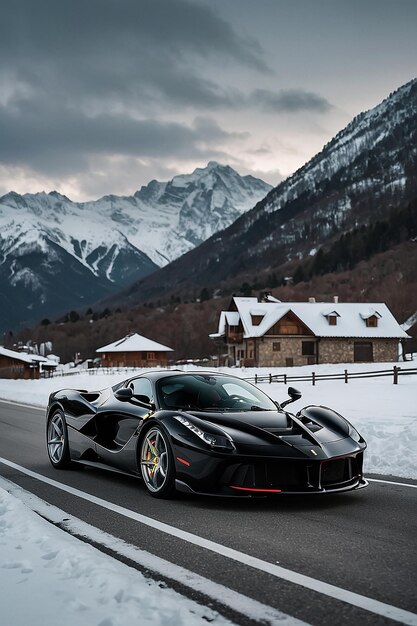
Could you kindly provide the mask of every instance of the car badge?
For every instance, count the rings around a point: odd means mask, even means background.
[[[313,449],[310,450],[313,455],[317,456],[317,452]]]

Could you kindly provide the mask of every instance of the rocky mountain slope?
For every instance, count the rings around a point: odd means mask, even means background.
[[[93,202],[76,203],[56,192],[19,195],[11,191],[0,199],[0,330],[31,322],[91,303],[152,272],[195,247],[220,229],[224,228],[266,195],[272,186],[250,176],[241,176],[230,167],[210,162],[206,168],[198,168],[191,175],[176,176],[169,182],[152,181],[130,197],[107,196]]]
[[[159,298],[170,293],[183,294],[197,293],[204,286],[220,288],[237,282],[240,276],[254,276],[261,271],[278,269],[288,263],[314,254],[320,246],[325,246],[342,234],[358,226],[386,218],[392,209],[403,207],[417,195],[417,78],[398,89],[376,107],[359,115],[304,166],[275,188],[250,211],[244,214],[225,230],[214,235],[198,247],[153,275],[151,280],[145,278],[114,298],[119,304],[130,305]]]

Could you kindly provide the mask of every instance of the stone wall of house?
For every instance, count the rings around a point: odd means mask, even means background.
[[[319,344],[319,363],[354,363],[354,342],[352,339],[342,338],[321,338]]]
[[[365,338],[323,338],[319,339],[316,348],[317,361],[314,355],[307,356],[302,354],[302,341],[313,341],[312,336],[283,336],[265,337],[256,340],[257,344],[254,351],[255,357],[250,359],[248,348],[244,343],[228,345],[229,365],[237,364],[241,365],[265,367],[284,367],[306,365],[311,365],[315,363],[354,363],[354,347],[355,341],[372,341],[373,347],[373,362],[394,362],[398,360],[398,339],[377,339],[369,340]],[[274,345],[279,345],[279,349],[274,349]]]
[[[369,340],[366,338],[351,339],[343,338],[321,338],[319,345],[319,363],[354,363],[354,345],[355,341],[371,341],[373,345],[373,362],[394,362],[398,360],[398,339],[377,339]]]
[[[374,362],[394,362],[398,361],[398,339],[380,339],[374,341]]]
[[[267,367],[296,366],[305,365],[311,363],[309,357],[302,354],[302,342],[308,340],[312,340],[311,336],[307,337],[301,336],[278,336],[274,337],[265,337],[259,340],[257,347],[258,361],[259,367]],[[274,344],[279,344],[279,350],[274,350]]]

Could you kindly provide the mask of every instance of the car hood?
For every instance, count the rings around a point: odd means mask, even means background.
[[[202,411],[196,412],[190,411],[194,416],[222,427],[238,427],[253,426],[257,428],[268,430],[283,429],[291,428],[291,421],[288,415],[282,411],[244,411],[238,412],[227,410],[229,411]]]
[[[267,446],[278,453],[278,447],[292,448],[293,452],[299,450],[304,452],[306,448],[326,448],[326,444],[331,444],[348,438],[347,434],[342,433],[337,429],[327,425],[308,426],[295,416],[285,412],[278,411],[212,412],[189,412],[200,421],[199,427],[202,427],[203,423],[208,423],[218,427],[229,435],[240,451],[247,451],[246,446]]]

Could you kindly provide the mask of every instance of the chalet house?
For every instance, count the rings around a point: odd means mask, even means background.
[[[101,355],[102,362],[102,366],[109,367],[143,367],[166,366],[168,362],[168,353],[173,351],[172,349],[140,335],[136,333],[128,335],[122,339],[98,349],[96,352]]]
[[[0,378],[12,378],[37,379],[43,374],[48,376],[55,370],[57,363],[44,357],[38,355],[15,351],[0,347]]]
[[[316,302],[314,298],[307,302],[285,303],[270,297],[269,301],[259,302],[255,297],[233,297],[227,311],[221,311],[218,332],[210,335],[224,352],[226,348],[228,365],[253,366],[261,367],[310,365],[322,363],[377,362],[398,361],[398,341],[408,338],[385,304],[381,303],[339,303],[336,296],[333,303]]]

